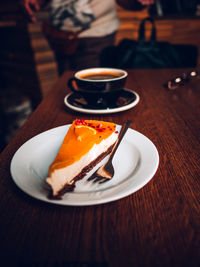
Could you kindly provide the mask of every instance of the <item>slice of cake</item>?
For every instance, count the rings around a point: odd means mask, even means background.
[[[55,159],[49,168],[49,177],[45,180],[51,187],[51,193],[50,197],[53,198],[60,199],[65,192],[73,191],[75,187],[75,182],[81,179],[98,163],[107,155],[110,153],[118,137],[118,133],[116,130],[116,124],[108,122],[99,121],[91,120],[75,120],[70,127],[66,135],[59,151]]]

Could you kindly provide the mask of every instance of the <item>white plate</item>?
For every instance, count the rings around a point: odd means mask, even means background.
[[[98,109],[89,109],[81,107],[76,106],[71,104],[68,100],[69,98],[73,93],[69,93],[64,99],[64,104],[69,108],[74,111],[89,114],[109,114],[116,113],[128,110],[132,108],[137,105],[140,99],[139,95],[135,92],[127,89],[123,89],[135,95],[136,98],[130,103],[126,105],[119,107],[114,108]]]
[[[111,180],[101,185],[86,181],[88,176],[91,175],[102,162],[97,165],[84,179],[76,183],[75,191],[65,194],[62,200],[52,200],[48,199],[49,188],[45,181],[48,173],[49,166],[55,157],[62,143],[64,136],[71,125],[64,125],[44,132],[32,138],[21,146],[12,158],[10,170],[14,181],[18,187],[26,193],[35,198],[47,202],[63,205],[84,206],[105,203],[120,199],[133,193],[148,183],[155,173],[158,167],[159,161],[159,155],[157,150],[153,143],[146,137],[140,133],[129,128],[116,153],[113,161],[115,170],[115,175]],[[117,130],[120,130],[121,126],[117,125]]]

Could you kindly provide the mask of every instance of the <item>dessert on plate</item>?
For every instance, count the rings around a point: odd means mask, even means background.
[[[73,122],[65,136],[62,144],[58,153],[56,157],[52,163],[49,168],[49,177],[47,177],[46,182],[51,186],[51,191],[50,198],[60,199],[67,192],[74,190],[76,181],[81,179],[98,163],[106,156],[110,153],[118,137],[118,133],[116,130],[116,124],[108,122],[91,120],[77,120],[79,119],[73,121]]]

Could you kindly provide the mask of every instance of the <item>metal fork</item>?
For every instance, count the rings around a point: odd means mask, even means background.
[[[110,180],[114,175],[114,168],[112,162],[114,156],[117,149],[130,125],[132,121],[128,120],[127,122],[123,124],[123,125],[118,138],[111,152],[107,161],[92,174],[93,175],[86,180],[88,181],[92,181],[93,179],[93,183],[99,182],[99,184],[104,183]]]

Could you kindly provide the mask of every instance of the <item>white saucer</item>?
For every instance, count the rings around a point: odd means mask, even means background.
[[[71,97],[75,94],[73,93],[69,93],[64,99],[64,104],[69,108],[72,110],[83,113],[94,114],[107,114],[121,112],[132,108],[137,105],[140,99],[138,94],[135,92],[131,90],[127,89],[123,89],[123,93],[124,92],[131,94],[134,96],[133,100],[127,104],[117,107],[110,107],[99,109],[86,108],[80,105],[74,104],[70,101],[70,97]]]

